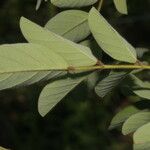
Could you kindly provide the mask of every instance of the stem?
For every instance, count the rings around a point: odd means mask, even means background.
[[[97,9],[100,13],[104,0],[99,0],[99,3]]]
[[[108,69],[119,70],[124,69],[128,70],[132,69],[130,70],[137,69],[141,69],[150,70],[150,65],[101,65],[103,66],[98,66],[84,67],[78,67],[73,69],[82,71],[95,70],[110,70]]]
[[[57,69],[49,69],[35,70],[31,70],[15,71],[9,71],[5,72],[7,71],[3,72],[3,71],[1,72],[0,70],[0,74],[5,74],[14,73],[33,72],[52,71],[85,71],[100,70],[111,70],[109,69],[118,70],[132,70],[137,69],[150,70],[150,65],[99,65],[95,66],[91,66],[77,67],[69,67],[66,69],[67,68]]]

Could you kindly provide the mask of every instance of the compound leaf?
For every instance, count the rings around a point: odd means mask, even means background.
[[[52,32],[47,30],[32,22],[27,19],[22,17],[20,23],[21,29],[24,36],[29,42],[33,43],[37,43],[45,46],[52,50],[59,55],[64,58],[69,65],[70,66],[78,67],[81,66],[91,66],[96,64],[97,60],[93,55],[88,53],[89,49],[88,47],[82,46],[66,39]]]

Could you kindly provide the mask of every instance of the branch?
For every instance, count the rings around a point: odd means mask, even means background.
[[[96,70],[110,70],[108,69],[118,70],[125,69],[123,70],[128,70],[132,69],[130,70],[137,69],[150,70],[150,65],[101,65],[99,66],[82,67],[77,67],[73,69],[81,71]]]

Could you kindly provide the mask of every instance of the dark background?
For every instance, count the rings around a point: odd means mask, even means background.
[[[40,117],[37,111],[37,102],[41,87],[38,85],[11,90],[0,91],[0,145],[13,150],[128,150],[132,149],[132,138],[122,136],[119,130],[108,131],[108,126],[114,114],[120,109],[130,103],[129,99],[123,95],[120,91],[116,90],[103,100],[99,99],[92,91],[88,92],[85,84],[81,84],[77,89],[72,92],[60,103],[44,118]],[[0,44],[9,43],[25,42],[19,28],[19,20],[22,15],[41,25],[43,25],[53,16],[60,11],[49,3],[43,3],[39,10],[35,11],[36,0],[2,0],[0,3]],[[115,9],[112,0],[106,2],[103,8],[102,13],[121,34],[131,43],[136,47],[145,47],[149,48],[150,44],[150,0],[132,0],[128,1],[129,12],[129,16],[121,16]],[[89,11],[89,8],[85,9]]]

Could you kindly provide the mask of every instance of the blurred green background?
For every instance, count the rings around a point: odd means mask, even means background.
[[[132,138],[122,136],[119,130],[108,131],[108,127],[112,117],[120,108],[124,107],[130,103],[129,99],[123,95],[119,89],[114,91],[107,97],[103,100],[99,99],[97,95],[92,91],[88,91],[86,84],[82,83],[77,89],[73,91],[44,118],[39,115],[37,111],[37,100],[42,86],[38,85],[11,90],[0,91],[0,145],[13,150],[132,150]],[[41,25],[43,25],[60,10],[48,3],[43,3],[39,10],[35,11],[36,0],[7,0],[3,1],[0,1],[0,44],[11,43],[26,42],[22,35],[19,28],[19,20],[22,15]],[[115,9],[111,0],[105,2],[102,12],[103,14],[120,33],[130,42],[136,47],[145,47],[149,48],[150,44],[150,0],[132,0],[128,1],[129,12],[129,16],[121,16]],[[89,7],[84,10],[89,10]]]

